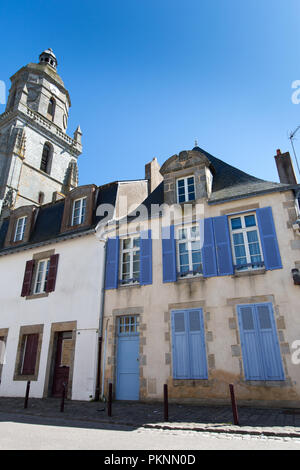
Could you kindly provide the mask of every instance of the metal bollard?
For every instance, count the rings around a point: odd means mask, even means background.
[[[112,383],[109,383],[108,400],[107,408],[108,412],[108,416],[111,417],[112,415]]]
[[[64,382],[63,384],[62,397],[61,401],[60,412],[64,412],[65,397],[66,393],[66,385]]]
[[[233,384],[229,384],[230,393],[231,397],[232,410],[233,414],[233,420],[235,425],[239,425],[239,422],[238,413],[236,401],[234,389],[234,385]]]
[[[30,381],[27,381],[26,391],[25,396],[24,404],[24,408],[25,410],[28,406],[28,400],[30,389]]]
[[[168,385],[166,384],[164,384],[164,421],[168,421],[169,417],[168,408]]]

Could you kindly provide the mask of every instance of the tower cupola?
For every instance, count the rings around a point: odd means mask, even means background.
[[[51,48],[49,48],[41,53],[39,57],[39,63],[42,64],[47,64],[54,68],[56,71],[57,65],[57,61],[56,57]]]

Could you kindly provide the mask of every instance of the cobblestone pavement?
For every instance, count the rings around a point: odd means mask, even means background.
[[[29,398],[28,408],[24,410],[24,399],[0,397],[0,412],[23,416],[30,415],[46,417],[58,417],[67,420],[76,420],[125,425],[148,428],[192,430],[219,433],[229,433],[259,435],[269,436],[296,437],[300,438],[300,409],[274,409],[243,407],[238,408],[240,426],[233,425],[232,411],[230,406],[200,406],[169,404],[169,422],[164,422],[163,403],[119,402],[112,402],[112,417],[107,417],[107,404],[100,402],[90,402],[66,400],[64,412],[60,413],[60,399],[39,399]]]

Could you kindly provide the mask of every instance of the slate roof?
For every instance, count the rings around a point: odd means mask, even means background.
[[[236,168],[213,156],[204,150],[198,147],[194,147],[192,151],[198,151],[204,154],[212,164],[214,169],[212,193],[208,202],[213,203],[233,199],[237,199],[266,192],[285,190],[295,186],[285,184],[266,181],[255,177]]]
[[[214,171],[213,178],[212,194],[208,201],[209,204],[214,204],[236,199],[240,199],[260,194],[297,188],[300,191],[300,185],[291,185],[266,181],[255,177],[240,170],[213,156],[199,147],[194,147],[192,151],[198,151],[206,156],[211,163]],[[150,216],[152,203],[160,205],[164,203],[164,184],[163,182],[143,201],[142,205],[146,207]],[[139,214],[139,207],[132,214],[127,217],[128,222],[133,221]],[[152,216],[158,216],[158,213],[155,214],[152,207]],[[124,217],[121,223],[127,219]]]
[[[60,233],[60,229],[63,215],[65,200],[61,200],[41,206],[38,211],[37,217],[29,241],[14,247],[3,248],[9,222],[8,218],[4,220],[0,228],[0,253],[8,252],[28,248],[33,245],[58,239],[72,236],[87,232],[95,228],[97,224],[105,215],[98,217],[96,214],[97,208],[100,203],[105,203],[115,205],[118,187],[118,182],[115,182],[99,187],[97,199],[94,210],[92,223],[90,226],[81,228],[79,227],[74,230],[62,233]]]

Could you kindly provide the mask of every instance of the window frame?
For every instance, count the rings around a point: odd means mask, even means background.
[[[203,262],[201,244],[200,232],[200,228],[199,224],[193,224],[183,225],[176,228],[176,250],[177,272],[177,278],[182,279],[198,277],[203,277]],[[181,272],[180,251],[180,245],[187,243],[188,247],[187,251],[189,263],[189,269],[186,273]],[[193,256],[192,244],[194,241],[199,243],[199,250],[194,250],[200,253],[200,263],[194,263],[201,265],[201,270],[199,271],[193,269],[193,264],[192,254]],[[186,230],[188,234],[185,240],[180,238],[180,231],[184,231],[182,230]],[[190,234],[193,228],[198,229],[198,233],[195,238]]]
[[[87,196],[79,198],[73,200],[72,215],[71,222],[71,226],[76,226],[81,225],[85,222],[87,203]],[[76,220],[77,218],[79,219],[79,223],[74,223],[75,217],[75,208],[76,204],[79,200],[80,201],[79,214],[79,216],[76,216]],[[85,201],[85,204],[82,203]]]
[[[120,278],[119,282],[121,285],[138,284],[140,283],[141,258],[140,255],[141,251],[140,242],[141,238],[139,234],[135,235],[124,238],[120,238]],[[128,273],[124,273],[124,264],[128,264],[123,262],[123,254],[129,254],[129,278],[122,277]],[[134,260],[134,255],[138,252],[139,254],[139,265],[138,278],[134,277],[133,265],[136,260]],[[123,242],[126,240],[130,240],[130,248],[124,248]],[[139,240],[139,246],[134,246],[134,240]]]
[[[26,228],[27,222],[27,216],[22,216],[18,218],[16,222],[14,238],[14,242],[18,242],[23,241]],[[22,223],[20,237],[21,238],[17,238],[18,230],[20,221],[24,221]]]
[[[118,317],[117,322],[117,335],[118,337],[123,336],[130,336],[139,335],[139,315],[123,315]]]
[[[192,173],[191,175],[184,177],[178,178],[176,181],[176,194],[177,202],[178,204],[182,204],[187,202],[191,202],[196,200],[196,192],[195,181],[195,177]],[[192,193],[194,194],[194,198],[189,200],[188,181],[189,178],[193,178],[193,187],[194,189]],[[179,183],[180,181],[184,181],[184,201],[180,201],[179,188]]]
[[[232,254],[234,266],[235,271],[239,272],[248,271],[252,271],[264,268],[265,267],[264,256],[261,240],[259,227],[257,218],[256,211],[251,211],[249,212],[233,214],[228,218],[230,237]],[[237,259],[240,257],[237,257],[235,251],[234,234],[239,234],[242,233],[244,242],[243,245],[245,249],[245,256],[247,263],[239,265],[237,263]],[[258,243],[259,247],[260,253],[252,256],[260,256],[261,261],[253,262],[251,260],[251,255],[249,245],[252,243],[248,241],[247,233],[255,230],[257,234],[257,241],[254,243]],[[250,226],[246,228],[245,217],[254,215],[255,221],[255,225]],[[231,221],[238,218],[242,219],[241,220],[241,228],[233,229]]]
[[[50,256],[49,258],[45,258],[38,261],[36,268],[35,278],[34,280],[32,294],[34,295],[45,294],[46,292],[48,276],[49,276],[50,260]],[[40,270],[40,264],[45,263],[43,268],[41,272],[42,274],[41,278],[38,282]],[[37,290],[37,285],[40,284],[41,288],[38,292]]]
[[[45,142],[43,146],[41,161],[40,166],[40,171],[44,172],[42,173],[50,174],[50,168],[52,155],[53,151],[53,147],[52,146],[49,142]],[[46,148],[48,149],[47,156],[46,154],[46,159],[44,158],[44,154]]]

